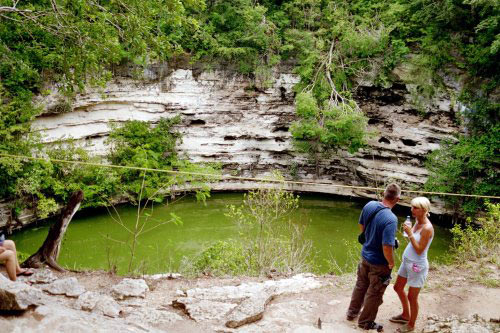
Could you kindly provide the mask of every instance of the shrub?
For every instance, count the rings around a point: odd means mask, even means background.
[[[285,273],[298,272],[309,270],[308,258],[310,257],[312,244],[310,240],[304,240],[305,226],[292,222],[290,216],[298,207],[298,197],[280,187],[275,188],[263,188],[249,192],[245,195],[243,203],[240,207],[230,206],[228,216],[233,218],[240,228],[240,232],[244,239],[244,250],[247,256],[246,263],[250,263],[249,273],[264,274],[271,272]],[[282,179],[281,175],[276,174],[275,178]]]
[[[226,241],[218,241],[203,251],[200,255],[196,257],[192,265],[195,272],[200,273],[208,274],[216,276],[227,275],[242,275],[251,271],[252,265],[242,244],[235,240],[230,240]]]
[[[453,237],[452,249],[455,260],[459,262],[465,262],[482,258],[496,257],[495,259],[497,263],[500,249],[500,204],[486,203],[487,211],[484,217],[478,218],[475,226],[469,218],[465,226],[455,225],[451,230]]]

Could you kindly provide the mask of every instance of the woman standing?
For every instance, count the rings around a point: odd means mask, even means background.
[[[419,293],[425,282],[429,267],[427,257],[427,253],[434,235],[434,230],[432,224],[428,218],[430,207],[430,203],[428,199],[424,197],[416,197],[411,202],[411,209],[412,215],[416,218],[416,222],[414,226],[403,225],[404,230],[408,236],[409,242],[403,254],[403,260],[400,267],[394,288],[399,297],[403,309],[402,314],[392,317],[389,321],[405,324],[396,331],[404,333],[414,331],[416,319],[419,311],[418,298]],[[408,293],[403,289],[408,282],[409,288]]]

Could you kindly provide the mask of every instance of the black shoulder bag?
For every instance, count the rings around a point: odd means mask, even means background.
[[[372,213],[366,221],[365,226],[364,224],[364,229],[362,233],[358,235],[358,242],[363,245],[366,241],[366,237],[365,232],[368,226],[371,221],[376,215],[378,212],[384,209],[389,208],[387,207],[379,207]],[[399,245],[398,239],[395,239],[395,244],[394,248],[396,249],[400,246]]]

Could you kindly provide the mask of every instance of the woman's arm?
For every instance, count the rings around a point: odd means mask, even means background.
[[[414,237],[413,232],[409,227],[406,231],[408,235],[409,240],[418,255],[421,255],[424,250],[429,242],[431,238],[433,233],[433,229],[431,225],[430,227],[425,228],[424,227],[420,233],[421,235],[420,240],[418,243]]]

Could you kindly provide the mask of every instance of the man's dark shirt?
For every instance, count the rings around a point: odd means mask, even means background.
[[[395,246],[395,235],[397,228],[397,219],[390,209],[387,208],[380,211],[373,217],[367,228],[365,228],[366,241],[363,246],[361,254],[363,258],[372,264],[379,265],[387,265],[388,263],[383,254],[383,245]],[[379,207],[385,207],[380,201],[371,201],[364,206],[359,219],[359,223],[363,225],[367,222],[367,218]]]

